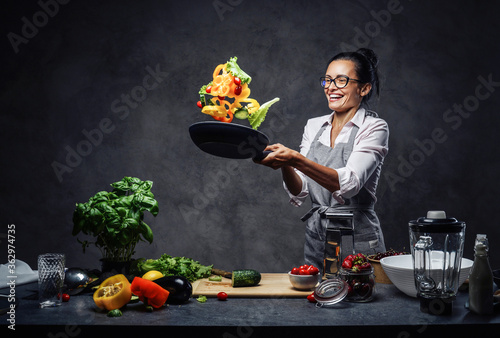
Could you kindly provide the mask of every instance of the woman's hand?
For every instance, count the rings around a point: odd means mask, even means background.
[[[271,151],[263,160],[259,161],[255,161],[255,162],[269,167],[276,170],[285,166],[293,166],[293,164],[299,154],[297,151],[291,149],[286,147],[281,144],[277,143],[278,144],[268,145],[264,151]]]

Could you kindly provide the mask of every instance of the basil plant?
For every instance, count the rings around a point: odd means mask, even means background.
[[[77,203],[73,216],[73,237],[81,233],[95,237],[95,242],[77,240],[82,244],[84,254],[86,248],[93,244],[101,251],[103,259],[111,261],[129,261],[134,253],[136,244],[141,240],[153,243],[153,234],[151,229],[143,220],[145,211],[149,211],[153,216],[157,215],[159,210],[158,205],[151,190],[153,181],[143,181],[134,177],[124,177],[121,181],[112,183],[113,190],[109,192],[105,191],[98,192],[85,203]]]

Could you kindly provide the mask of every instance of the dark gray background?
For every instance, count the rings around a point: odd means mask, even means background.
[[[489,234],[492,266],[500,268],[498,205],[499,154],[495,136],[498,128],[500,36],[497,2],[467,1],[222,1],[73,1],[51,8],[51,16],[38,13],[44,9],[35,1],[9,1],[11,9],[2,12],[1,155],[0,206],[3,262],[7,260],[7,225],[15,224],[15,256],[35,267],[38,253],[55,251],[67,253],[67,266],[99,268],[100,254],[95,248],[83,254],[77,240],[71,236],[73,207],[126,175],[154,181],[153,191],[161,207],[157,217],[145,216],[155,235],[153,244],[139,243],[135,257],[158,258],[162,253],[189,257],[224,269],[255,268],[265,272],[283,272],[302,262],[304,225],[299,218],[309,209],[309,203],[299,209],[290,205],[281,184],[281,173],[245,160],[229,160],[202,153],[192,142],[187,129],[192,123],[209,120],[196,106],[198,88],[210,81],[214,67],[237,55],[240,66],[253,77],[251,96],[261,102],[280,97],[260,129],[272,139],[297,150],[307,118],[330,113],[317,79],[324,74],[329,57],[345,49],[372,48],[380,55],[381,97],[372,101],[372,106],[390,125],[390,149],[379,184],[377,209],[389,248],[409,250],[407,222],[423,215],[430,209],[441,209],[467,224],[465,256],[472,259],[475,233]],[[103,135],[80,161],[67,157],[69,149],[76,150],[90,132],[108,121],[111,131]],[[26,21],[39,23],[36,33],[15,49],[8,39],[8,33],[21,34]],[[157,88],[143,90],[149,69],[161,71]],[[53,168],[54,161],[72,168],[58,178]],[[125,111],[122,94],[137,99]],[[441,133],[438,143],[428,143],[435,133]],[[489,80],[497,84],[486,88],[482,81]],[[427,144],[425,153],[417,144]],[[457,111],[458,104],[463,106],[461,116]],[[217,11],[213,4],[226,7]]]

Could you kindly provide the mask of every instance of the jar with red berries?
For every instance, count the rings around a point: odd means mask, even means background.
[[[347,283],[348,287],[348,291],[347,295],[344,300],[352,302],[368,302],[373,300],[375,292],[375,277],[373,273],[373,268],[366,270],[354,271],[341,268],[340,271],[340,277]]]

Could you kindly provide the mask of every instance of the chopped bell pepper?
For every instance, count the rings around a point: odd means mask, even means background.
[[[132,293],[139,297],[140,300],[147,306],[151,306],[154,308],[159,308],[164,305],[167,300],[169,295],[169,291],[152,281],[144,279],[139,277],[135,277],[132,282],[131,287]]]
[[[98,288],[93,295],[93,299],[95,303],[99,308],[108,310],[109,311],[121,308],[129,302],[132,294],[130,282],[127,279],[123,274],[119,274],[108,278],[102,282]]]

